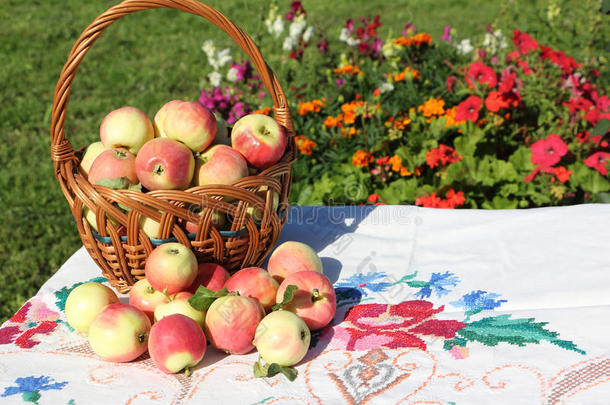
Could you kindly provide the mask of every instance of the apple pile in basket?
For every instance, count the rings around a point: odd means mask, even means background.
[[[92,143],[84,153],[80,166],[80,172],[87,176],[90,183],[118,189],[146,190],[181,189],[212,184],[229,184],[273,165],[283,157],[287,142],[286,130],[272,118],[262,114],[250,114],[243,117],[234,124],[230,136],[225,121],[196,102],[174,100],[168,102],[156,113],[153,123],[145,113],[134,107],[123,107],[113,111],[104,118],[100,127],[101,142]],[[159,223],[143,216],[139,225],[147,235],[154,238],[158,237]],[[221,229],[227,225],[226,217],[218,212],[212,218],[212,223]],[[95,214],[86,208],[84,213],[89,224],[97,231]],[[256,221],[262,219],[262,210],[250,206],[247,211]],[[188,232],[193,233],[197,230],[196,224],[190,222],[185,225]],[[274,193],[274,204],[279,204],[279,195]]]
[[[87,333],[90,346],[97,355],[106,360],[116,362],[127,362],[135,359],[147,351],[158,368],[166,373],[187,372],[202,360],[209,342],[216,349],[235,355],[247,354],[256,348],[260,356],[253,369],[255,377],[263,377],[282,373],[292,381],[296,376],[296,370],[291,367],[301,361],[307,353],[311,337],[310,330],[317,330],[329,324],[336,312],[336,296],[331,283],[322,273],[322,262],[312,248],[300,242],[288,241],[276,248],[269,259],[268,271],[257,267],[244,268],[231,275],[221,265],[210,263],[198,264],[191,250],[179,243],[166,243],[155,248],[147,260],[144,278],[135,283],[129,294],[129,304],[120,303],[114,291],[105,285],[91,282],[79,285],[68,296],[65,309],[66,320],[77,331]]]

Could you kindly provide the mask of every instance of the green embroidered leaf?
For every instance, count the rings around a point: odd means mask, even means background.
[[[412,279],[417,276],[417,271],[414,272],[414,273],[404,276],[399,280],[395,282],[392,283],[392,285],[395,285],[407,282],[407,281]]]
[[[475,322],[467,323],[466,326],[457,332],[461,336],[470,341],[477,341],[488,346],[496,346],[498,343],[503,342],[519,346],[524,346],[528,343],[534,343],[539,344],[543,339],[567,350],[571,350],[584,355],[585,351],[581,350],[573,342],[558,339],[558,333],[545,329],[547,322],[535,322],[535,318],[530,318],[510,319],[511,314],[506,314],[493,317],[487,317]]]
[[[444,350],[451,350],[454,346],[458,346],[465,347],[468,341],[466,339],[459,337],[454,337],[456,338],[445,340],[445,341],[443,346]]]
[[[286,305],[291,302],[294,296],[294,292],[299,288],[295,285],[292,285],[292,284],[287,286],[284,292],[283,299],[281,303],[278,303],[272,307],[272,311],[275,311],[281,309]]]
[[[216,292],[212,290],[206,288],[200,285],[197,290],[193,296],[189,298],[189,304],[194,308],[201,311],[203,310],[207,310],[214,301],[218,298],[228,295],[229,293],[226,287],[224,287],[220,290]]]
[[[423,281],[407,281],[407,285],[411,287],[418,288],[423,288],[428,286],[429,284],[429,282]]]

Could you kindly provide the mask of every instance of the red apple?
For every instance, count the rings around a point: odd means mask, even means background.
[[[314,271],[322,273],[322,263],[316,252],[309,246],[303,243],[294,241],[287,241],[277,247],[270,256],[267,269],[272,276],[280,283],[290,274],[302,271]]]
[[[334,317],[336,310],[336,298],[334,290],[331,283],[323,274],[313,271],[303,271],[288,275],[280,285],[277,293],[276,300],[278,303],[283,302],[284,292],[288,285],[294,285],[298,287],[293,296],[293,300],[282,309],[288,310],[295,313],[304,320],[308,327],[312,330],[320,329],[328,324]]]
[[[286,130],[281,126],[272,118],[266,115],[260,114],[249,114],[239,119],[233,127],[231,134],[231,140],[232,146],[244,156],[249,164],[259,169],[263,169],[271,166],[275,163],[280,160],[284,153],[287,142]]]
[[[181,142],[194,152],[202,152],[210,145],[216,136],[217,126],[216,119],[210,111],[197,102],[191,101],[186,101],[181,103],[176,103],[167,110],[167,114],[163,123],[163,129],[168,138]]]
[[[134,284],[129,292],[129,304],[143,311],[149,318],[152,322],[154,319],[154,310],[160,305],[169,302],[167,296],[160,291],[154,289],[150,284],[147,279],[143,278]]]
[[[228,295],[217,299],[212,303],[207,312],[205,322],[206,335],[213,346],[220,350],[233,354],[246,354],[254,348],[252,342],[254,338],[256,328],[264,315],[264,311],[259,302],[252,298],[234,295]]]
[[[176,373],[184,369],[192,367],[198,364],[204,356],[207,347],[205,335],[199,325],[191,319],[181,314],[174,314],[165,317],[154,324],[151,329],[148,345],[149,353],[155,364],[159,369],[166,373]]]
[[[275,363],[281,366],[291,366],[296,364],[302,360],[306,354],[309,347],[311,336],[310,331],[304,321],[298,316],[290,311],[280,310],[269,313],[258,325],[253,343],[261,356],[268,364]]]
[[[181,100],[173,100],[164,104],[158,111],[153,119],[153,123],[156,137],[167,137],[167,136],[164,130],[164,124],[169,110],[179,104],[185,102]]]
[[[92,164],[88,174],[88,179],[91,184],[95,184],[102,179],[115,179],[123,177],[127,179],[132,184],[138,184],[138,179],[136,172],[136,157],[126,149],[118,148],[102,151]]]
[[[257,299],[266,311],[269,311],[276,302],[276,295],[279,286],[277,282],[268,272],[261,268],[255,267],[249,267],[238,271],[231,276],[224,285],[231,292],[238,292],[241,296],[245,296]]]
[[[244,177],[248,176],[248,168],[246,160],[239,152],[227,145],[215,145],[208,149],[195,160],[195,173],[193,179],[193,184],[200,186],[211,184],[230,184]]]
[[[230,275],[226,269],[220,265],[215,263],[201,263],[198,267],[198,274],[189,291],[195,293],[198,287],[202,286],[214,291],[219,291],[224,286],[226,281],[230,278]]]
[[[128,106],[117,109],[108,114],[103,120],[100,127],[100,137],[103,144],[107,149],[122,147],[128,149],[131,153],[135,155],[143,145],[154,137],[154,131],[152,123],[146,114],[137,108]]]
[[[89,331],[89,342],[91,347],[96,354],[106,360],[117,362],[127,362],[133,360],[143,354],[147,349],[148,336],[151,328],[151,323],[148,317],[140,310],[130,305],[119,303],[114,303],[106,306],[101,313],[96,316],[90,326]]]
[[[187,247],[179,243],[172,242],[161,245],[154,249],[149,256],[145,265],[145,276],[154,289],[171,295],[182,291],[186,291],[191,285],[197,276],[197,261],[193,252]]]
[[[149,190],[166,189],[184,189],[190,184],[194,171],[194,158],[190,149],[178,142],[167,138],[155,138],[144,145],[139,152],[135,160],[135,164],[137,176],[143,186]]]

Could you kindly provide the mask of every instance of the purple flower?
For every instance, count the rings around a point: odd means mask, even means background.
[[[227,87],[220,88],[216,88],[210,91],[202,90],[201,95],[198,102],[213,112],[219,113],[228,122],[232,124],[239,118],[247,113],[251,112],[251,108],[246,104],[240,101],[241,92],[237,91],[237,88]]]
[[[383,41],[380,38],[376,37],[373,42],[372,47],[373,52],[375,56],[379,55],[379,54],[381,51],[383,45]]]
[[[351,18],[347,20],[345,27],[348,30],[350,34],[353,33],[354,27],[354,22]]]
[[[252,110],[249,105],[243,102],[237,101],[233,106],[228,116],[227,121],[230,124],[234,124],[237,120],[243,116],[252,112]]]
[[[441,40],[448,42],[451,42],[451,35],[450,30],[451,32],[451,27],[447,25],[447,26],[444,27],[444,32],[442,38],[441,36]]]
[[[340,87],[345,84],[345,79],[342,78],[338,78],[336,81],[337,87]]]
[[[253,69],[251,64],[249,60],[245,60],[242,64],[239,64],[232,62],[232,64],[227,75],[229,80],[233,82],[246,82],[251,79],[253,79]]]

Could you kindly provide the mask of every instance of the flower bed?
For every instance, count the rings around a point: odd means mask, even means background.
[[[413,204],[429,207],[515,208],[608,201],[610,188],[610,152],[608,132],[610,125],[610,100],[597,82],[599,74],[595,59],[582,63],[560,51],[539,43],[527,33],[516,30],[506,39],[501,31],[489,28],[480,44],[455,37],[455,32],[448,26],[439,41],[408,23],[400,36],[381,40],[377,30],[382,26],[381,18],[348,20],[335,44],[310,22],[300,2],[294,1],[284,15],[272,4],[265,22],[270,40],[285,52],[280,74],[291,96],[300,159],[294,164],[294,181],[291,199],[295,204]],[[260,91],[260,82],[248,63],[233,63],[226,50],[218,51],[208,42],[204,49],[214,70],[208,77],[214,86],[224,85],[222,90],[202,92],[200,102],[222,114],[230,122],[251,110],[269,114],[268,101]]]

